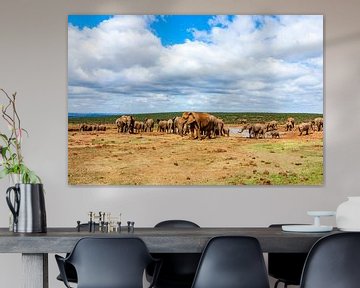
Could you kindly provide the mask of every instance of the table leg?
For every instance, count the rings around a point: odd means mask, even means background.
[[[23,288],[48,288],[48,254],[38,254],[22,253],[22,262],[23,284]]]

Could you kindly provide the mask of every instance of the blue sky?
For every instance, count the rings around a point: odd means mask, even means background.
[[[112,15],[69,15],[68,18],[68,23],[81,29],[85,28],[85,27],[89,28],[93,28],[98,26],[100,23],[113,17]]]
[[[210,15],[199,15],[195,16],[187,15],[164,15],[156,18],[150,25],[150,29],[160,38],[163,45],[166,46],[183,43],[186,39],[195,40],[190,30],[195,27],[200,30],[210,30],[209,20],[214,16]],[[111,19],[114,15],[68,15],[68,23],[81,29],[88,28],[92,28],[96,27],[105,20]]]
[[[267,112],[308,112],[323,113],[323,18],[319,15],[200,15],[146,15],[142,16],[122,15],[70,15],[68,19],[68,107],[70,113],[139,113],[192,110],[214,112],[234,112],[238,111]]]
[[[165,46],[184,43],[186,39],[193,41],[194,39],[191,29],[195,27],[200,30],[210,30],[211,26],[209,24],[209,20],[214,16],[208,15],[200,15],[196,16],[186,15],[165,15],[156,19],[158,20],[151,23],[151,28],[157,36],[161,39],[161,43]],[[176,33],[173,32],[176,31]]]

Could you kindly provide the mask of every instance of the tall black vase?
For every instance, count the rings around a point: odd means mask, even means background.
[[[6,192],[6,200],[9,207],[12,213],[14,218],[13,225],[13,231],[23,233],[43,233],[47,232],[46,215],[45,203],[43,185],[41,184],[15,184],[15,186],[9,187]],[[12,198],[11,196],[12,192],[14,194]]]

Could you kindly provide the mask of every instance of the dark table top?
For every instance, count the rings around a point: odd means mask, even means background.
[[[135,228],[134,232],[128,232],[126,228],[119,232],[104,233],[99,231],[95,232],[82,231],[78,233],[76,228],[48,228],[48,233],[31,233],[23,234],[10,232],[5,228],[0,228],[0,253],[61,253],[70,252],[78,240],[83,237],[140,237],[146,244],[150,252],[155,253],[201,253],[208,240],[214,236],[229,235],[236,235],[251,236],[258,239],[262,248],[263,252],[308,252],[314,243],[322,237],[330,234],[339,233],[336,229],[329,233],[305,233],[283,232],[280,227],[272,228],[178,228],[174,229],[162,228]]]

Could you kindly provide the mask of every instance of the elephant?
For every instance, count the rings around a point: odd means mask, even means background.
[[[169,119],[168,121],[167,119],[167,133],[172,133],[174,129],[174,126],[173,119]]]
[[[278,131],[272,131],[270,134],[272,138],[276,138],[280,139],[280,135]]]
[[[145,118],[144,123],[144,131],[147,132],[152,132],[152,131],[154,127],[154,120],[150,118],[150,119]]]
[[[93,127],[93,131],[106,131],[106,126],[104,125],[99,124],[95,124]]]
[[[242,133],[243,131],[248,129],[248,126],[250,126],[250,124],[247,124],[241,127],[240,128],[238,132],[238,133]]]
[[[187,123],[190,127],[191,134],[192,138],[201,140],[201,131],[202,131],[206,134],[205,139],[207,136],[210,140],[211,138],[211,132],[213,132],[215,124],[215,121],[216,117],[212,115],[207,113],[197,112],[185,112],[182,114],[182,118],[186,120],[186,125]],[[194,131],[196,131],[196,135],[194,137]]]
[[[323,119],[322,117],[318,117],[311,121],[312,128],[315,132],[315,128],[317,131],[321,131],[322,128],[323,130]]]
[[[97,128],[98,130],[99,131],[106,131],[106,126],[101,124],[100,125],[99,124]]]
[[[288,117],[287,122],[290,122],[292,126],[292,129],[295,128],[295,119],[292,117]]]
[[[293,124],[289,121],[285,124],[286,127],[286,131],[292,131],[293,127]]]
[[[278,122],[274,120],[269,122],[266,124],[266,132],[274,130],[277,130],[277,126]]]
[[[128,122],[127,124],[128,120],[127,122],[129,116],[126,116],[124,115],[116,119],[115,123],[116,123],[118,129],[118,133],[123,133],[127,132],[128,128]]]
[[[262,124],[257,123],[252,125],[251,126],[249,129],[249,135],[250,139],[252,134],[254,137],[255,138],[260,138],[261,135],[261,138],[265,138],[266,126]]]
[[[119,117],[115,122],[117,126],[118,130],[119,133],[123,133],[127,132],[132,133],[134,132],[134,128],[135,118],[132,116],[122,115],[124,116]]]
[[[86,131],[85,128],[87,127],[86,124],[83,123],[79,125],[79,131],[81,132],[82,131]]]
[[[128,116],[127,122],[128,130],[129,133],[134,133],[134,128],[135,118],[132,116]]]
[[[157,119],[158,126],[157,129],[158,132],[166,132],[167,130],[167,120],[163,120]]]
[[[171,120],[173,120],[173,133],[176,134],[180,134],[179,129],[180,131],[179,126],[179,122],[181,118],[182,117],[176,116],[178,117],[175,117]],[[181,128],[182,130],[182,127]]]
[[[230,130],[229,127],[224,126],[223,129],[223,134],[225,137],[225,134],[228,138],[230,134]]]
[[[223,133],[224,126],[224,122],[223,120],[219,118],[215,118],[214,133],[215,136],[224,136],[224,131]]]
[[[257,124],[248,124],[244,126],[240,129],[238,133],[242,133],[244,130],[248,130],[249,134],[249,138],[252,138],[252,136],[255,138],[260,138],[261,135],[263,139],[264,137],[265,139],[266,126],[263,124],[255,123]]]
[[[185,124],[186,122],[186,120],[181,117],[177,116],[178,117],[173,118],[174,126],[174,130],[173,132],[182,136],[185,134],[186,134],[186,129],[187,125]]]
[[[310,130],[312,126],[311,127],[311,123],[302,123],[298,125],[298,129],[300,133],[299,136],[301,136],[304,131],[306,136],[307,135],[309,134],[309,130]]]
[[[190,125],[188,124],[186,124],[186,120],[181,117],[180,117],[179,121],[178,119],[176,130],[177,128],[177,134],[179,134],[182,138],[185,134],[186,135],[190,133]]]
[[[143,131],[144,129],[144,123],[139,121],[135,121],[134,124],[134,132],[138,133]]]
[[[86,124],[82,123],[84,124],[80,124],[79,130],[80,132],[83,131],[91,131],[93,130],[93,126],[91,125]]]

